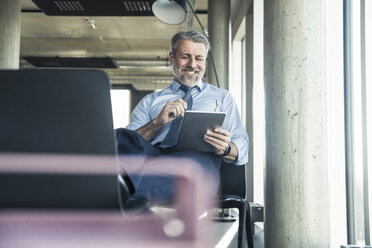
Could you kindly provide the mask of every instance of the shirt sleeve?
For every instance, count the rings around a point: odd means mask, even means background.
[[[130,121],[126,128],[134,131],[150,122],[151,120],[150,110],[152,95],[150,94],[148,95],[147,95],[143,98],[141,100],[137,105],[132,112],[130,117]]]
[[[239,112],[236,104],[230,92],[226,91],[226,93],[223,98],[222,107],[221,105],[221,110],[226,113],[225,122],[224,120],[223,128],[229,131],[231,135],[231,140],[236,146],[238,150],[238,156],[236,161],[233,161],[226,159],[223,160],[227,163],[232,163],[236,165],[242,165],[248,162],[249,139],[244,126],[241,120]]]

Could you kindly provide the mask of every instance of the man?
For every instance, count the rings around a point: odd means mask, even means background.
[[[218,88],[202,81],[206,66],[206,59],[210,47],[208,39],[197,31],[188,31],[175,34],[171,41],[171,51],[168,58],[173,68],[173,80],[170,86],[160,91],[152,93],[144,97],[132,112],[129,125],[124,129],[119,129],[117,134],[118,142],[118,150],[120,154],[134,154],[146,156],[155,156],[162,155],[174,157],[188,157],[199,163],[205,173],[219,180],[219,169],[222,159],[226,162],[238,165],[245,164],[248,160],[248,154],[249,144],[248,137],[239,116],[238,110],[231,94],[226,90]],[[182,116],[188,108],[186,100],[181,99],[185,96],[184,86],[191,87],[192,110],[227,112],[222,128],[207,131],[203,139],[213,147],[214,153],[191,151],[184,151],[174,152],[162,146],[162,142],[167,135],[173,121]],[[165,198],[171,197],[171,187],[171,180],[167,183],[154,182],[154,187],[141,187],[143,179],[142,177],[131,177],[135,189],[134,196],[148,198],[162,197],[161,194],[165,194]],[[152,185],[151,182],[145,185]]]

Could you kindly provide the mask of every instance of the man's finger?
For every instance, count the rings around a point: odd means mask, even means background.
[[[215,153],[221,155],[219,154],[223,154],[225,150],[225,148],[222,144],[216,143],[209,138],[207,137],[205,137],[204,140],[209,144],[213,146],[214,150]]]
[[[229,132],[225,133],[218,133],[211,130],[207,130],[206,135],[223,141],[224,142],[229,143],[230,141],[230,136]]]
[[[168,115],[171,117],[178,117],[179,115],[183,115],[183,114],[185,110],[186,103],[181,99],[176,99],[178,100],[168,102],[164,108],[168,111]]]
[[[177,112],[177,116],[183,115],[184,111],[185,111],[183,105],[181,104],[177,104],[175,107]]]
[[[231,136],[230,135],[229,131],[218,127],[219,128],[215,128],[213,131],[217,133],[223,134],[227,136]]]
[[[222,139],[207,135],[205,135],[204,138],[207,142],[215,147],[219,146],[224,147],[231,141],[226,140],[222,140]]]

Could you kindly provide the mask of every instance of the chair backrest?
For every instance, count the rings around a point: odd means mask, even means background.
[[[245,165],[237,166],[230,164],[222,162],[220,170],[220,177],[221,181],[220,186],[220,190],[221,194],[229,194],[241,196],[243,198],[245,198],[246,192],[245,171]]]

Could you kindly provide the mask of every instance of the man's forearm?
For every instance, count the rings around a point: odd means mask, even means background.
[[[149,141],[154,135],[162,126],[157,120],[158,119],[154,119],[154,120],[150,122],[142,127],[136,130],[136,132],[142,136],[145,140]]]

